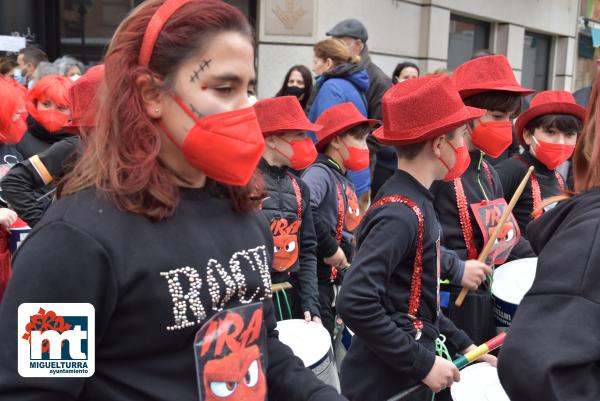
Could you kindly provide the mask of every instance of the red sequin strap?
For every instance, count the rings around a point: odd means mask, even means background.
[[[336,227],[336,231],[335,235],[338,245],[340,245],[342,240],[343,230],[345,218],[345,214],[346,208],[342,188],[339,182],[335,180],[337,196],[338,210],[338,219]],[[333,282],[336,280],[338,272],[337,268],[335,266],[331,266],[330,275],[330,281]]]
[[[456,197],[456,201],[461,229],[467,250],[468,259],[477,259],[478,255],[478,251],[475,244],[472,224],[470,218],[467,201],[462,183],[461,178],[458,178],[453,181]]]
[[[555,171],[555,176],[559,185],[561,192],[565,192],[565,185],[564,180],[560,173],[557,171]]]
[[[340,244],[342,239],[342,235],[345,218],[345,212],[346,208],[344,200],[343,190],[339,182],[338,183],[336,179],[335,183],[336,183],[338,215],[338,219],[336,227],[336,241]]]
[[[408,315],[413,321],[413,325],[419,334],[423,328],[423,321],[417,317],[420,304],[421,291],[423,267],[424,235],[424,217],[419,207],[410,199],[400,195],[390,195],[382,198],[370,206],[367,214],[372,210],[382,205],[392,203],[400,203],[405,205],[411,209],[416,215],[418,222],[418,228],[417,239],[413,269],[411,280],[411,284],[408,309]]]
[[[488,181],[489,184],[493,191],[493,181],[491,173],[489,166],[486,162],[482,160],[482,162],[483,168],[486,174]]]
[[[288,174],[289,177],[295,194],[297,205],[297,211],[298,219],[302,219],[302,196],[300,188],[297,181],[293,175],[292,174]]]
[[[533,211],[532,215],[534,220],[539,218],[543,213],[541,209],[542,202],[542,198],[541,193],[539,182],[535,173],[533,171],[530,178],[531,182],[532,193],[533,205]]]

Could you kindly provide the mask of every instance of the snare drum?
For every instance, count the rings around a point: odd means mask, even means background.
[[[313,371],[317,377],[325,383],[334,387],[340,392],[340,384],[333,353],[330,336],[327,330],[321,325],[313,322],[309,322],[299,319],[292,319],[277,322],[277,329],[279,332],[279,340],[290,347],[296,356],[302,360],[305,366]]]
[[[501,385],[496,368],[487,363],[477,363],[463,369],[460,373],[460,381],[452,385],[450,390],[453,401],[510,401],[510,400]]]
[[[24,240],[31,230],[31,228],[24,221],[18,218],[15,222],[10,228],[9,247],[11,254],[13,254]]]
[[[537,262],[537,258],[525,258],[506,263],[500,266],[494,271],[492,287],[491,290],[493,298],[493,311],[498,331],[506,330],[510,324],[522,299],[532,286],[535,277]]]

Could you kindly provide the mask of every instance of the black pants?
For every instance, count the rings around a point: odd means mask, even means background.
[[[493,316],[491,295],[488,290],[469,291],[462,305],[458,308],[454,303],[460,291],[459,287],[452,287],[450,291],[450,299],[447,316],[454,322],[457,327],[465,331],[473,341],[475,345],[479,345],[490,339],[496,335],[496,331],[495,322]],[[454,350],[449,348],[450,354],[452,355],[462,350]]]
[[[335,327],[335,319],[336,313],[335,309],[332,305],[335,298],[335,294],[334,290],[333,285],[328,282],[318,282],[319,297],[321,318],[323,326],[327,329],[333,340],[333,336]]]

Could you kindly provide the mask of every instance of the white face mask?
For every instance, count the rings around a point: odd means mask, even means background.
[[[249,95],[248,98],[250,105],[251,106],[252,106],[258,101],[257,97],[253,95]]]
[[[72,75],[68,78],[74,82],[78,80],[81,76],[82,75],[76,74]]]

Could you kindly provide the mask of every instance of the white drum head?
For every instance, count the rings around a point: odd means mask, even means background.
[[[310,368],[324,358],[330,350],[332,345],[328,331],[322,325],[312,322],[307,323],[306,321],[299,319],[291,319],[277,322],[277,329],[279,332],[279,340],[290,347],[296,356],[302,360],[305,366]]]
[[[451,395],[454,401],[510,401],[502,387],[499,380],[496,368],[487,363],[477,363],[467,367],[461,371],[460,381],[451,386]]]
[[[518,305],[524,296],[531,287],[535,277],[537,262],[537,258],[525,258],[506,263],[500,266],[494,271],[492,287],[492,294],[497,297],[506,302]]]

